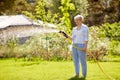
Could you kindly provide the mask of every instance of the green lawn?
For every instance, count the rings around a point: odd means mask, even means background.
[[[47,61],[36,61],[30,62],[19,60],[15,61],[14,59],[7,59],[5,60],[0,60],[0,80],[67,80],[71,78],[74,74],[74,70],[73,63],[72,61],[63,61],[59,62]],[[113,77],[117,80],[120,80],[120,62],[102,62],[100,63],[106,72],[108,74]],[[96,64],[92,62],[88,62],[88,74],[86,80],[110,80],[106,78],[100,70],[97,65],[98,64]]]

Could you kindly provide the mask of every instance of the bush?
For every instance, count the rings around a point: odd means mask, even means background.
[[[24,58],[24,60],[35,60],[33,59],[37,58],[41,60],[71,60],[71,53],[68,49],[68,47],[70,43],[68,40],[61,35],[56,33],[46,33],[42,34],[37,34],[33,36],[23,44],[18,44],[18,41],[16,40],[12,40],[6,41],[8,42],[4,44],[0,44],[0,57],[9,57]],[[114,27],[115,25],[116,24],[119,28],[120,23],[109,24],[107,23],[102,25],[104,26],[102,27],[103,26],[97,27],[99,26],[94,26],[89,28],[90,32],[89,36],[88,53],[88,59],[93,59],[93,56],[95,56],[97,60],[102,60],[104,59],[106,55],[110,54],[115,55],[120,55],[120,44],[119,39],[115,39],[114,36],[114,34],[117,34],[118,37],[119,35],[119,30],[116,30],[116,33],[114,32],[112,33],[112,32],[114,28],[112,28],[111,27],[109,32],[108,27],[112,25]],[[108,37],[108,33],[109,35],[112,37]],[[107,27],[103,27],[106,25]]]
[[[108,46],[110,46],[109,49],[109,53],[115,55],[119,55],[120,53],[120,45],[119,47],[120,43],[120,22],[116,23],[118,22],[111,24],[107,23],[102,25],[101,27],[101,31],[104,32],[105,37],[108,37],[110,41],[110,45]]]
[[[13,42],[15,41],[9,41],[4,45],[1,46],[0,52],[0,56],[3,57],[9,57],[24,58],[24,60],[33,60],[35,58],[39,58],[41,60],[69,60],[71,59],[71,55],[69,50],[68,49],[69,42],[62,36],[58,34],[54,33],[46,34],[48,33],[44,34],[46,33],[42,34],[37,34],[31,37],[30,39],[26,41],[26,43],[21,45],[16,43],[14,45]],[[3,49],[7,49],[5,50],[3,52]]]
[[[17,39],[12,40],[14,39],[11,39],[7,40],[7,42],[0,45],[0,57],[3,58],[8,57],[6,58],[11,57],[15,57],[14,50],[17,45]]]
[[[89,30],[90,30],[89,33],[89,38],[88,51],[88,59],[93,59],[94,57],[98,60],[102,60],[104,57],[105,56],[108,54],[108,50],[109,46],[108,48],[109,44],[109,39],[104,37],[105,36],[100,36],[103,34],[98,31],[100,30],[99,27],[93,26],[94,27],[90,27]]]
[[[110,43],[109,53],[111,53],[113,55],[120,55],[120,42],[116,40],[111,40]]]
[[[31,41],[30,39],[26,44],[30,44],[28,45],[31,46],[33,51],[33,54],[37,55],[38,58],[38,54],[40,58],[46,60],[68,60],[68,59],[70,56],[68,49],[69,42],[62,36],[58,35],[60,34],[53,33],[49,33],[51,34],[43,34],[37,35],[32,38],[31,37]],[[33,47],[34,45],[34,49]]]
[[[89,49],[88,54],[89,52],[89,58],[93,58],[92,55],[96,56],[96,59],[101,60],[105,58],[103,57],[109,54],[112,55],[119,55],[120,53],[120,27],[119,29],[120,25],[120,22],[117,23],[109,24],[110,23],[103,24],[100,26],[94,26],[90,27],[90,33],[89,37],[90,35],[89,44]]]
[[[105,36],[109,38],[111,40],[115,40],[120,41],[120,22],[116,23],[118,22],[111,24],[108,23],[104,24],[101,26],[100,27],[102,31],[103,33],[104,31]]]

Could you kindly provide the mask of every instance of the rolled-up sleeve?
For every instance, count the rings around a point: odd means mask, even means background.
[[[85,29],[84,37],[85,35],[85,41],[88,41],[89,35],[89,30],[87,26]]]

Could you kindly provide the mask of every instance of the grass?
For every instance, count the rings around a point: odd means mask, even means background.
[[[71,61],[63,61],[59,62],[47,61],[28,61],[30,62],[26,61],[20,60],[15,61],[14,59],[2,59],[4,60],[0,60],[0,80],[68,80],[72,77],[74,73],[74,69],[73,62]],[[88,61],[88,72],[86,80],[110,80],[106,78],[107,77],[103,75],[103,74],[98,67],[96,63]],[[104,68],[105,72],[117,80],[120,80],[120,62],[100,62],[100,63]]]

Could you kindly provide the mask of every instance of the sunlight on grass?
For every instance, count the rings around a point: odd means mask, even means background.
[[[53,62],[52,60],[51,62],[47,61],[31,61],[27,62],[26,60],[26,62],[21,60],[16,61],[13,59],[8,60],[8,59],[6,60],[0,60],[0,80],[68,80],[70,78],[74,75],[74,71],[73,62],[69,61]],[[120,73],[119,75],[120,69],[120,63],[118,62],[100,62],[100,63],[104,69],[106,73],[115,78],[116,80],[120,80]],[[110,80],[106,78],[100,70],[97,65],[98,64],[96,64],[92,62],[88,62],[88,72],[87,79],[85,80]]]

